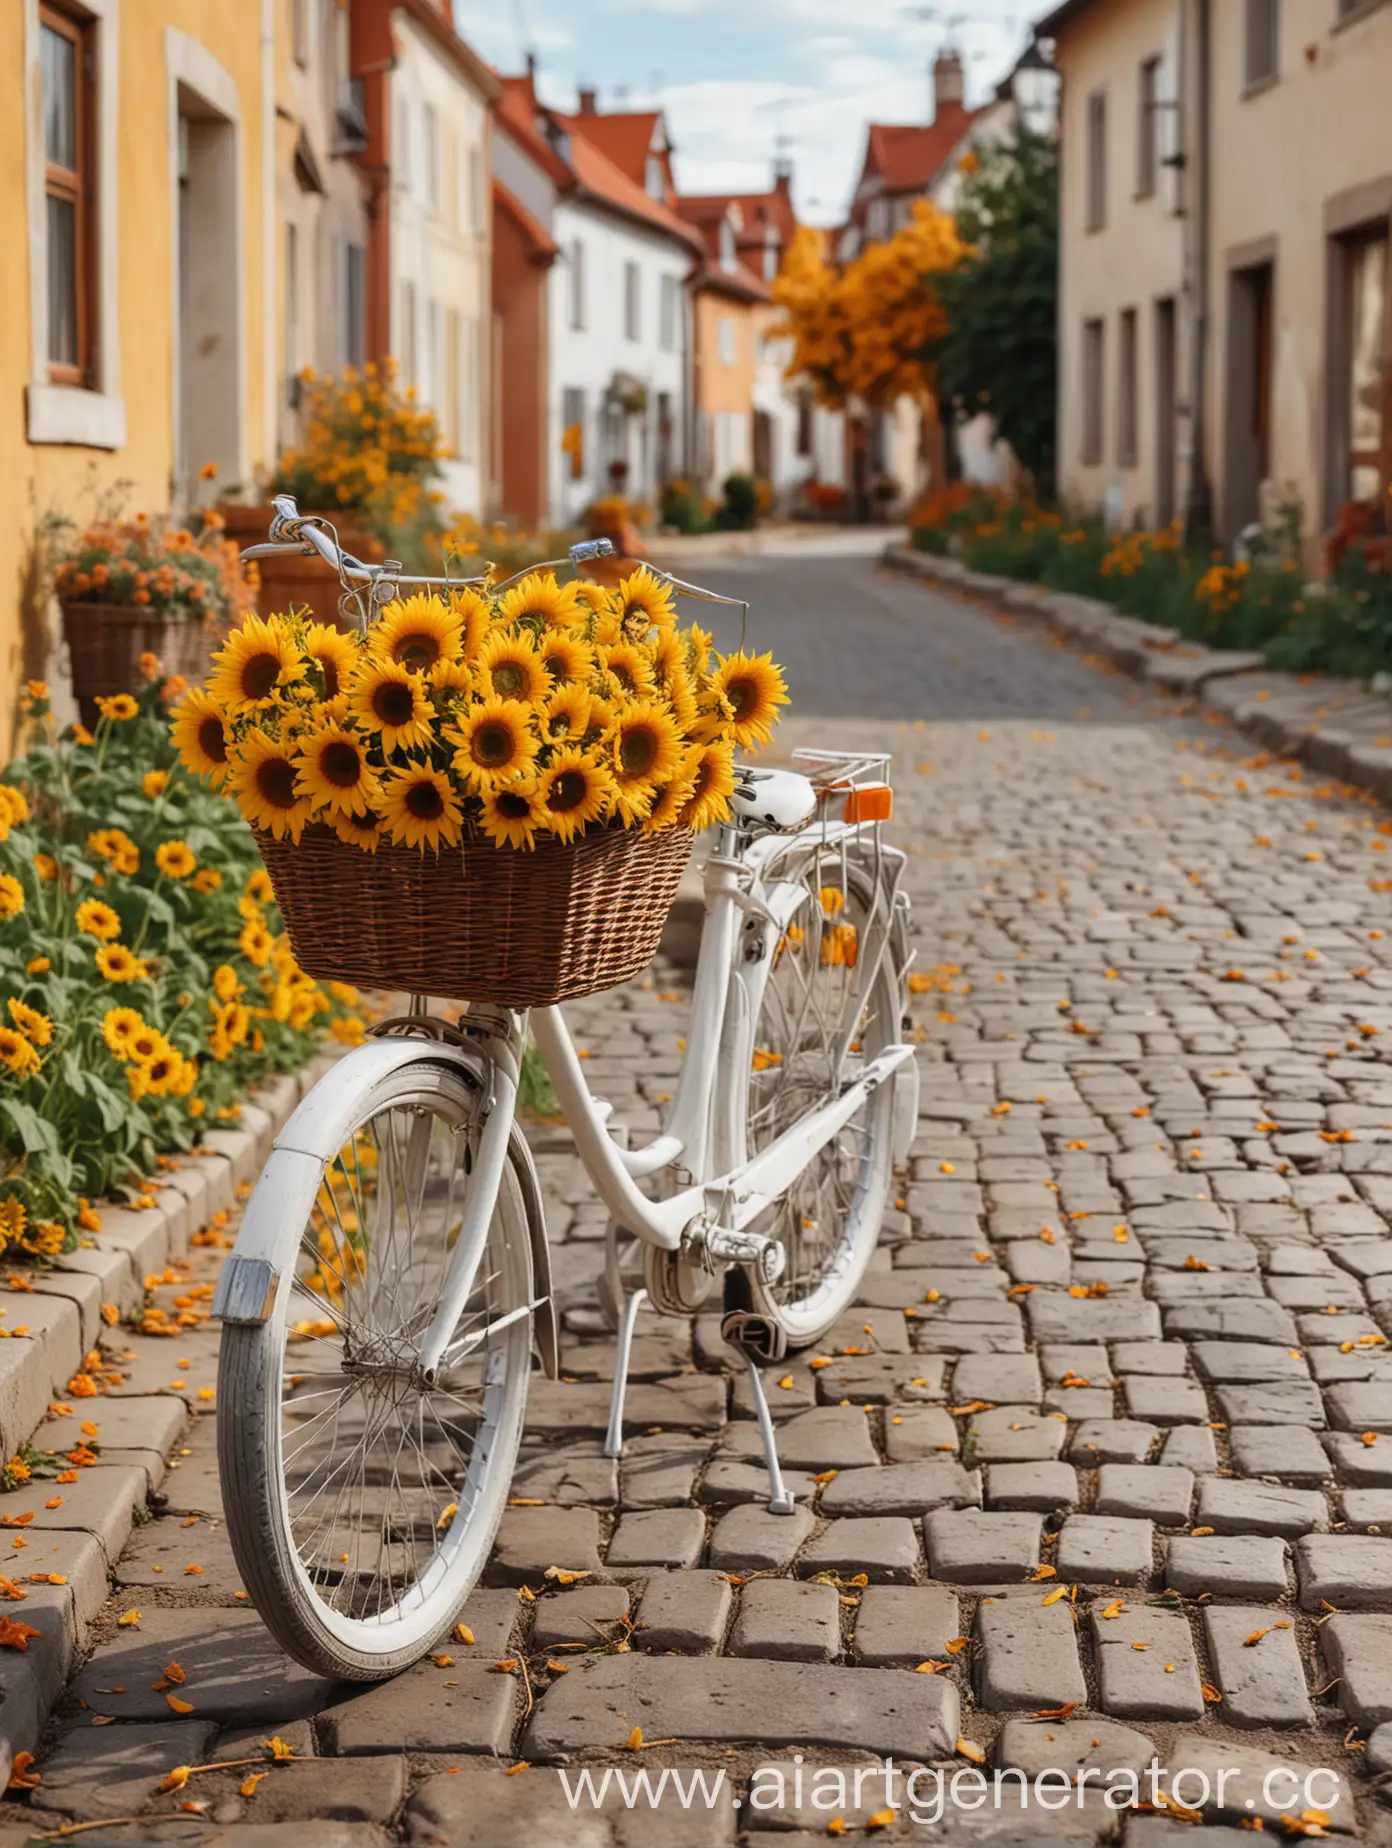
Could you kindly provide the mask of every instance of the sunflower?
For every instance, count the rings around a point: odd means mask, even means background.
[[[149,967],[122,944],[109,944],[98,949],[95,954],[96,965],[105,979],[113,983],[126,983],[148,979]]]
[[[18,1198],[12,1195],[0,1203],[0,1252],[23,1236],[27,1223],[26,1209]]]
[[[646,832],[658,832],[675,825],[679,822],[683,810],[692,798],[695,785],[691,777],[684,772],[656,789],[650,811],[643,825]]]
[[[333,700],[345,691],[358,658],[360,645],[356,637],[327,624],[311,623],[306,627],[303,646],[310,663],[318,666],[323,679],[325,701]]]
[[[519,781],[500,788],[487,790],[482,797],[481,826],[496,846],[533,849],[537,832],[550,824],[535,781]]]
[[[462,620],[447,604],[428,594],[417,594],[390,604],[370,635],[369,646],[373,655],[382,660],[388,660],[412,673],[429,673],[439,662],[459,658],[462,635]]]
[[[601,585],[584,580],[578,580],[572,586],[580,609],[589,614],[598,614],[610,610],[610,599],[608,590]]]
[[[634,640],[643,640],[652,628],[667,629],[676,622],[676,613],[673,592],[645,566],[641,565],[618,585],[616,593],[625,635]]]
[[[447,695],[458,693],[471,693],[476,689],[477,669],[466,660],[444,657],[429,670],[428,678],[431,690]]]
[[[275,894],[270,877],[264,867],[258,867],[248,877],[245,888],[245,895],[258,904],[267,904],[273,902]]]
[[[574,741],[582,738],[589,728],[595,703],[592,697],[583,687],[573,684],[565,684],[556,689],[548,698],[540,713],[540,724],[545,739],[550,742]]]
[[[632,642],[622,641],[598,647],[597,654],[600,667],[606,670],[621,692],[631,697],[648,697],[655,691],[652,659],[646,652]]]
[[[141,1065],[147,1065],[169,1050],[169,1043],[161,1031],[142,1021],[139,1028],[132,1030],[126,1040],[125,1057]]]
[[[442,846],[455,844],[460,839],[462,819],[461,806],[445,774],[426,765],[415,765],[394,774],[384,787],[381,802],[382,815],[395,843],[438,851]]]
[[[274,947],[274,939],[261,921],[255,920],[245,922],[239,934],[238,942],[243,955],[256,967],[264,966],[270,958]]]
[[[695,689],[678,649],[673,656],[655,662],[655,676],[658,692],[667,701],[682,733],[687,734],[697,718],[698,712]]]
[[[494,608],[490,601],[474,588],[465,586],[450,593],[449,607],[461,625],[460,653],[465,661],[474,661],[493,624]]]
[[[112,907],[99,900],[87,900],[78,905],[75,917],[77,929],[102,941],[109,941],[119,937],[121,929],[120,918]]]
[[[0,1063],[13,1075],[26,1078],[39,1070],[41,1063],[39,1055],[33,1044],[21,1033],[13,1028],[0,1026]]]
[[[365,740],[333,724],[299,741],[297,760],[296,793],[310,800],[316,815],[324,811],[363,814],[377,800],[379,788],[376,774],[368,760]]]
[[[232,717],[273,706],[278,691],[304,678],[306,662],[285,620],[273,617],[268,621],[247,615],[241,627],[232,631],[216,656],[207,685],[208,692]]]
[[[186,769],[195,775],[206,777],[215,789],[220,786],[229,774],[228,735],[223,708],[202,688],[191,690],[175,709],[172,722],[172,739]]]
[[[562,629],[584,619],[585,611],[573,583],[561,587],[553,573],[531,572],[504,595],[500,603],[500,619],[507,624],[532,618],[546,628]]]
[[[131,1039],[144,1028],[146,1024],[138,1010],[130,1007],[120,1007],[105,1011],[103,1018],[102,1032],[107,1047],[118,1059],[132,1056],[129,1050]]]
[[[542,636],[540,644],[543,665],[552,682],[587,681],[592,677],[595,663],[590,647],[573,634],[557,629]]]
[[[38,1046],[46,1046],[52,1041],[54,1026],[53,1021],[47,1016],[15,998],[10,998],[6,1004],[13,1026]]]
[[[230,964],[222,964],[213,972],[213,993],[220,1002],[226,1002],[237,998],[245,991],[235,969]]]
[[[503,699],[538,701],[547,691],[547,675],[538,646],[529,634],[512,635],[500,630],[489,636],[479,652],[478,664],[481,681],[489,692]]]
[[[731,702],[708,680],[698,696],[696,717],[687,728],[689,738],[700,744],[733,740],[734,712]]]
[[[713,641],[712,634],[693,622],[684,634],[688,671],[694,678],[707,672]]]
[[[147,771],[142,778],[142,792],[149,800],[157,800],[166,790],[168,783],[168,772],[161,769]]]
[[[729,820],[729,798],[734,790],[733,747],[729,742],[716,741],[702,746],[689,766],[693,792],[679,815],[680,824],[698,832],[711,824]]]
[[[614,782],[609,770],[572,745],[557,750],[538,780],[538,790],[548,829],[563,842],[582,832],[587,823],[604,818],[614,798]]]
[[[720,658],[712,683],[732,707],[735,740],[743,748],[758,748],[771,741],[773,728],[780,716],[777,708],[788,703],[785,678],[769,654],[754,656],[742,652]]]
[[[31,812],[26,796],[20,788],[8,784],[0,783],[0,808],[11,826],[17,827],[22,825],[30,819]]]
[[[139,849],[127,834],[119,828],[105,828],[93,832],[88,836],[87,845],[89,851],[106,860],[118,870],[138,871],[140,863]]]
[[[355,815],[342,811],[331,811],[326,817],[338,839],[372,853],[376,853],[383,831],[383,826],[380,816],[375,812],[370,810],[364,813]]]
[[[203,866],[195,874],[191,883],[192,889],[202,894],[207,894],[219,889],[224,881],[221,870],[211,866]]]
[[[155,1096],[167,1095],[175,1092],[183,1073],[185,1061],[181,1053],[171,1046],[167,1046],[158,1052],[156,1056],[145,1065],[148,1094]]]
[[[482,793],[530,772],[534,766],[538,745],[530,723],[531,709],[518,699],[493,698],[467,709],[445,735],[458,746],[453,762],[457,774],[472,788]]]
[[[161,844],[156,850],[155,857],[157,868],[168,877],[176,879],[188,878],[197,868],[196,856],[186,843],[180,840],[172,840]]]
[[[428,747],[432,740],[431,720],[433,716],[422,678],[391,662],[371,658],[361,665],[353,681],[349,703],[350,711],[362,726],[380,734],[383,751],[389,754],[398,748]]]
[[[258,727],[241,742],[239,760],[230,780],[242,814],[251,825],[271,834],[277,839],[289,838],[297,844],[311,813],[311,805],[296,789],[297,763],[293,746],[273,740]]]
[[[641,790],[649,795],[675,775],[682,766],[682,745],[676,722],[658,701],[648,700],[635,703],[621,714],[608,741],[611,750],[616,784],[620,795],[631,797]]]
[[[19,882],[12,874],[0,873],[0,920],[7,920],[21,913],[25,907],[25,899],[23,889]]]
[[[129,722],[137,716],[139,708],[135,699],[128,693],[122,693],[108,697],[97,696],[95,702],[102,717],[113,722],[120,723]]]

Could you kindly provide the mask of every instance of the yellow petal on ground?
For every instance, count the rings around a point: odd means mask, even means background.
[[[1125,1607],[1123,1599],[1117,1599],[1104,1608],[1100,1613],[1100,1617],[1107,1620],[1111,1620],[1119,1617]]]
[[[625,1749],[636,1752],[641,1749],[643,1742],[643,1734],[640,1727],[635,1726],[632,1730],[625,1742]]]
[[[968,1740],[959,1737],[956,1746],[957,1754],[976,1764],[981,1764],[985,1762],[986,1754],[984,1748]]]
[[[255,1796],[260,1783],[270,1775],[270,1771],[250,1772],[239,1787],[241,1796],[249,1799]]]
[[[159,1792],[172,1792],[183,1788],[191,1775],[191,1766],[181,1765],[172,1768],[157,1788]]]
[[[172,1711],[181,1715],[191,1713],[195,1710],[193,1704],[173,1694],[167,1693],[165,1697],[167,1704]]]
[[[122,1614],[118,1619],[118,1627],[132,1627],[139,1624],[141,1620],[141,1612],[137,1609],[131,1609]]]
[[[460,1622],[455,1625],[453,1631],[453,1638],[458,1643],[471,1646],[475,1644],[476,1639],[474,1634],[467,1624]]]
[[[1042,1605],[1046,1607],[1064,1599],[1069,1596],[1069,1586],[1058,1586],[1049,1592],[1042,1601]]]

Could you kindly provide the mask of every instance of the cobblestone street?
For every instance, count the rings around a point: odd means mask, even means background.
[[[36,1787],[0,1814],[0,1848],[69,1822],[124,1818],[79,1840],[343,1848],[403,1842],[478,1848],[791,1848],[839,1834],[993,1845],[1113,1842],[1162,1848],[1202,1816],[1214,1847],[1288,1830],[1392,1845],[1392,1816],[1377,1796],[1392,1756],[1392,1047],[1391,822],[1366,800],[1265,755],[1235,730],[1181,715],[1036,631],[849,560],[764,558],[700,572],[700,581],[753,598],[748,640],[787,665],[794,706],[779,743],[893,748],[917,928],[912,1017],[923,1069],[918,1137],[858,1308],[823,1347],[767,1377],[797,1514],[768,1514],[751,1396],[710,1318],[639,1321],[623,1462],[601,1456],[615,1346],[594,1305],[606,1220],[562,1129],[536,1132],[563,1323],[562,1382],[532,1381],[527,1444],[487,1580],[436,1658],[364,1693],[319,1683],[278,1656],[240,1590],[221,1527],[211,1405],[215,1331],[162,1343],[110,1329],[104,1341],[125,1382],[90,1408],[103,1458],[53,1510],[47,1482],[5,1499],[4,1526],[33,1513],[0,1574],[58,1573],[95,1622],[96,1647],[57,1707]],[[568,1009],[592,1085],[639,1134],[654,1130],[679,1066],[686,975],[660,968],[647,983]],[[811,1800],[814,1766],[870,1767],[889,1754],[900,1764],[1087,1774],[1049,1807],[962,1803],[928,1825],[888,1809],[881,1779],[824,1806]],[[725,1772],[713,1806],[568,1807],[557,1765]],[[1107,1776],[1156,1759],[1188,1777],[1142,1812],[1107,1806]],[[107,1508],[148,1501],[152,1513],[119,1560],[105,1558]],[[219,1251],[202,1247],[154,1295],[166,1307],[212,1275]],[[215,1759],[259,1762],[157,1792],[170,1767]],[[784,1801],[761,1804],[761,1766],[788,1767]],[[50,1586],[5,1611],[40,1626]],[[272,1766],[262,1742],[276,1735],[296,1761]]]

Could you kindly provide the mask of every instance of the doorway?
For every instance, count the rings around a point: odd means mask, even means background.
[[[1261,518],[1261,487],[1271,474],[1271,418],[1274,339],[1274,264],[1268,262],[1232,271],[1229,278],[1227,392],[1223,514],[1223,528],[1230,538]]]
[[[1176,394],[1178,370],[1177,341],[1177,310],[1175,297],[1164,297],[1154,304],[1155,472],[1156,525],[1161,529],[1173,523],[1176,512]]]
[[[177,86],[177,198],[175,456],[175,497],[192,503],[198,497],[200,472],[212,464],[225,487],[239,486],[243,474],[238,189],[237,127],[182,81]]]

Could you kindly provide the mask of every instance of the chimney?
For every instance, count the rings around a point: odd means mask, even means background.
[[[597,112],[597,91],[593,88],[580,88],[579,93],[579,113],[583,116],[594,116]]]
[[[933,67],[934,120],[940,117],[949,105],[963,106],[965,91],[964,69],[961,54],[954,50],[944,50],[938,54]]]
[[[793,173],[793,164],[791,158],[781,152],[775,159],[773,167],[773,189],[775,193],[786,195],[790,192]]]

